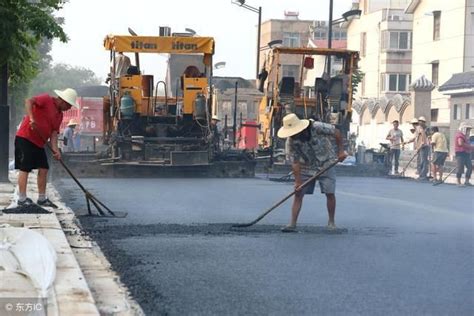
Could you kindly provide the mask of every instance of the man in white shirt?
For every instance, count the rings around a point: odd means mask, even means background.
[[[389,158],[390,166],[394,168],[394,174],[397,175],[399,174],[398,170],[399,164],[399,159],[401,151],[401,146],[404,141],[403,138],[403,132],[399,128],[399,121],[397,120],[392,121],[393,127],[389,132],[386,139],[390,141],[390,149]]]

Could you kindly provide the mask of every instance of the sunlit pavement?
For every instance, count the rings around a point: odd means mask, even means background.
[[[306,197],[299,222],[299,232],[286,234],[279,231],[289,218],[290,202],[286,202],[256,225],[246,229],[232,229],[230,223],[251,221],[292,190],[292,184],[258,179],[85,179],[83,184],[112,209],[130,213],[126,219],[81,218],[82,225],[95,239],[147,314],[186,315],[190,314],[213,315],[243,314],[256,315],[305,315],[350,314],[371,315],[390,314],[471,315],[474,310],[473,295],[474,291],[473,204],[473,187],[460,188],[448,184],[437,186],[412,180],[377,178],[352,178],[338,177],[336,222],[339,228],[335,233],[324,229],[327,222],[324,196],[318,193]],[[85,199],[70,180],[63,180],[55,184],[69,206],[80,213],[85,211]]]

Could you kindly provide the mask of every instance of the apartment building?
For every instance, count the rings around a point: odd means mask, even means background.
[[[411,0],[405,12],[413,15],[413,35],[412,78],[424,75],[432,81],[435,87],[431,95],[431,125],[439,126],[449,134],[451,140],[461,120],[472,120],[473,116],[470,112],[474,101],[473,95],[459,89],[470,82],[461,82],[471,77],[474,70],[474,0]],[[472,84],[468,88],[472,88]],[[440,89],[444,84],[444,88]]]
[[[377,0],[361,0],[358,7],[362,12],[360,18],[349,21],[347,32],[347,45],[348,49],[360,51],[359,69],[364,73],[364,77],[358,88],[355,98],[351,131],[359,135],[359,142],[363,141],[368,148],[378,148],[380,142],[386,142],[385,137],[391,126],[391,122],[396,119],[402,123],[401,128],[405,133],[409,133],[410,126],[407,122],[413,118],[415,113],[410,101],[410,84],[414,79],[411,73],[413,38],[412,30],[413,18],[412,14],[406,13],[405,9],[410,0],[389,1]]]

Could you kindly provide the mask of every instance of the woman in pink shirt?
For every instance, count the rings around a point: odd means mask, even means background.
[[[468,138],[473,127],[464,122],[462,122],[459,127],[458,131],[455,135],[455,142],[454,146],[455,150],[455,154],[457,165],[457,174],[456,172],[457,182],[458,186],[473,186],[470,182],[470,178],[472,173],[472,163],[470,155],[473,146],[469,144]],[[461,183],[461,177],[464,172],[464,166],[466,167],[465,180],[464,184]]]

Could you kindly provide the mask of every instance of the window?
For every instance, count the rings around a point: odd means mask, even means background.
[[[439,68],[439,63],[437,62],[433,62],[432,65],[432,83],[436,86],[438,86]]]
[[[367,56],[366,55],[366,33],[364,32],[362,33],[361,33],[360,50],[360,55],[363,57]]]
[[[315,39],[327,39],[327,35],[326,31],[322,30],[316,30],[314,34]]]
[[[408,87],[410,83],[411,77],[410,75],[406,74],[382,74],[382,91],[397,92],[404,92],[408,91]]]
[[[465,118],[468,119],[474,119],[474,104],[466,104],[465,109],[466,109],[465,114]]]
[[[412,32],[404,31],[383,31],[382,36],[382,50],[410,50],[412,47]]]
[[[227,118],[230,119],[232,118],[232,112],[233,114],[232,107],[232,102],[230,101],[226,101],[222,102],[222,118],[225,119],[226,114],[227,116]]]
[[[246,119],[247,121],[247,102],[243,101],[239,101],[238,103],[238,107],[237,118],[239,120],[241,119],[245,121]]]
[[[461,118],[461,108],[459,104],[454,104],[453,109],[453,120],[460,120]]]
[[[433,14],[434,19],[433,20],[433,40],[436,41],[440,39],[440,33],[441,15],[441,11],[434,11]]]
[[[283,33],[283,46],[288,47],[300,47],[300,34],[298,33],[292,33],[287,32]]]
[[[438,120],[439,109],[431,109],[431,122],[437,122]]]

